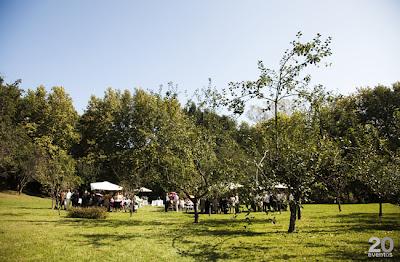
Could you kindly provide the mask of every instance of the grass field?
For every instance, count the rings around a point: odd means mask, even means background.
[[[400,261],[400,207],[388,204],[383,206],[384,216],[381,224],[377,221],[378,204],[343,205],[343,210],[339,215],[336,205],[304,205],[302,220],[297,222],[297,232],[292,234],[286,233],[289,213],[275,214],[253,213],[252,225],[248,225],[244,220],[245,213],[235,218],[231,215],[201,215],[199,224],[195,225],[191,214],[171,212],[165,213],[160,208],[144,207],[131,217],[126,213],[111,213],[106,220],[91,220],[66,218],[66,214],[63,210],[60,215],[49,208],[51,200],[23,195],[19,196],[9,192],[0,194],[0,261],[217,261],[257,261],[292,260],[323,261],[352,260],[372,260],[366,256],[370,245],[368,241],[371,236],[382,238],[386,236],[393,238],[395,242],[395,248],[392,252],[395,260]],[[275,216],[276,224],[269,222]]]

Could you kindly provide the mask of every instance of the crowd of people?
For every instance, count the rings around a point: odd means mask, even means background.
[[[264,192],[263,194],[249,195],[243,198],[241,202],[239,200],[239,194],[236,192],[230,195],[222,197],[216,194],[212,197],[198,199],[197,208],[199,213],[208,214],[219,214],[238,213],[242,211],[240,207],[246,206],[247,210],[251,210],[255,212],[280,212],[287,209],[287,194],[282,191],[275,191],[273,192]],[[68,210],[71,207],[86,207],[97,206],[104,207],[110,212],[116,211],[135,212],[141,206],[143,202],[147,202],[145,195],[142,199],[133,194],[124,194],[121,192],[109,193],[111,192],[91,192],[85,191],[83,192],[67,190],[68,191],[61,191],[56,197],[56,208]],[[175,192],[170,192],[165,195],[164,203],[165,211],[173,210],[174,211],[194,211],[194,205],[190,198],[185,197]]]
[[[72,192],[69,188],[67,191],[62,191],[56,195],[56,209],[63,209],[67,210],[72,207],[90,207],[94,206],[105,207],[109,212],[116,211],[131,211],[135,212],[141,204],[143,200],[135,195],[126,194],[122,194],[122,192],[110,193],[103,192],[99,193],[84,191],[83,193],[76,190]]]
[[[197,204],[197,210],[201,213],[207,214],[216,213],[223,213],[227,214],[229,212],[239,212],[239,196],[236,194],[235,196],[220,198],[216,197],[211,199],[212,198],[201,198]],[[188,198],[180,198],[178,194],[174,192],[166,193],[165,204],[164,206],[167,213],[170,210],[178,211],[183,210],[188,211],[194,209],[194,205],[192,201]]]
[[[288,203],[287,194],[282,191],[277,191],[273,192],[265,192],[262,194],[258,194],[255,196],[247,196],[241,203],[239,200],[239,195],[236,193],[230,196],[221,197],[216,195],[213,197],[199,199],[197,209],[199,213],[208,214],[216,214],[221,213],[225,214],[232,213],[239,213],[241,205],[246,206],[247,210],[251,210],[255,212],[280,212],[283,210],[287,210]],[[184,211],[193,210],[194,208],[193,202],[189,198],[181,197],[175,192],[170,192],[166,194],[164,203],[165,211],[166,213],[170,210],[177,211]]]
[[[277,211],[281,212],[283,210],[287,210],[287,197],[285,193],[281,192],[276,193],[272,193],[266,192],[264,195],[256,197],[252,208],[254,212],[255,211],[261,211],[266,212],[273,211]]]

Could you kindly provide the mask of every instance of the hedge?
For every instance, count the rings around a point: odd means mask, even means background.
[[[74,218],[78,218],[97,219],[104,219],[107,217],[107,213],[105,209],[100,207],[89,207],[85,208],[79,207],[72,207],[72,208],[68,210],[68,214],[67,217]]]

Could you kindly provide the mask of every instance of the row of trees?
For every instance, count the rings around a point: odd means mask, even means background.
[[[269,189],[276,183],[286,183],[291,195],[289,232],[294,232],[296,219],[301,219],[301,203],[306,200],[336,199],[339,208],[346,192],[362,197],[365,193],[357,190],[362,188],[381,203],[388,200],[400,202],[400,159],[399,155],[400,133],[400,84],[362,89],[350,96],[332,96],[320,86],[309,88],[311,77],[305,73],[307,68],[318,65],[331,55],[330,38],[322,41],[320,34],[308,42],[302,42],[299,36],[285,53],[277,70],[265,68],[263,61],[259,62],[260,75],[258,79],[229,84],[229,89],[219,94],[211,88],[203,90],[203,96],[182,106],[179,102],[175,93],[170,90],[165,95],[148,92],[138,89],[133,92],[108,89],[103,98],[92,96],[85,111],[80,117],[73,106],[71,99],[62,87],[54,87],[48,94],[43,86],[25,93],[19,87],[19,82],[7,84],[0,78],[0,172],[6,185],[15,187],[21,192],[28,182],[35,180],[53,196],[63,189],[80,186],[87,187],[90,182],[106,180],[122,184],[127,189],[148,186],[161,192],[179,190],[195,203],[202,197],[222,192],[232,183],[244,184],[249,195],[256,195],[259,191]],[[251,99],[259,101],[253,109],[259,121],[251,126],[245,123],[238,124],[233,118],[216,114],[219,107],[227,107],[237,114],[242,114]],[[195,222],[198,222],[198,213],[195,209]]]
[[[63,188],[75,186],[80,183],[80,179],[75,172],[75,160],[71,154],[71,149],[73,145],[79,142],[79,134],[75,127],[78,116],[72,104],[72,100],[61,87],[54,87],[48,95],[44,87],[38,87],[35,91],[30,90],[24,95],[19,87],[20,81],[6,85],[1,77],[0,79],[0,172],[6,184],[15,186],[20,193],[29,182],[36,180],[42,184],[43,188],[53,195],[57,194]]]

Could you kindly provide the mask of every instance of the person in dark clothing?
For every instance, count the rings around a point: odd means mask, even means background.
[[[211,204],[209,200],[207,199],[206,198],[205,205],[205,214],[209,214],[210,212],[210,204]]]
[[[272,211],[276,211],[278,210],[277,203],[276,195],[275,194],[271,194],[270,199],[270,203],[272,208],[270,208],[274,210]]]
[[[78,206],[79,195],[78,191],[76,191],[72,194],[71,198],[72,206],[74,207]]]
[[[221,211],[222,212],[225,214],[229,213],[228,212],[228,200],[226,198],[222,198],[220,201],[220,205]]]
[[[85,191],[82,197],[82,206],[84,207],[88,207],[89,205],[90,196],[88,192],[86,191]]]
[[[165,213],[166,212],[168,212],[169,204],[170,204],[169,201],[169,196],[167,192],[165,195],[164,202]]]

